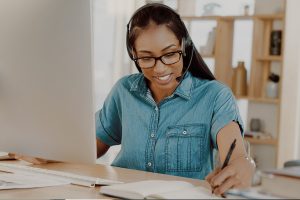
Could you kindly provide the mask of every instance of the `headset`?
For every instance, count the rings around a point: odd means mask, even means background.
[[[181,81],[189,69],[190,66],[193,58],[194,50],[195,47],[188,32],[184,23],[181,19],[178,13],[171,8],[163,4],[157,3],[149,3],[139,8],[132,16],[129,21],[127,25],[126,44],[127,51],[130,58],[135,62],[135,66],[136,66],[139,72],[141,72],[141,68],[139,67],[137,62],[135,60],[133,53],[133,46],[130,45],[129,36],[130,36],[131,24],[132,20],[133,20],[137,13],[141,12],[145,9],[150,7],[154,7],[156,6],[165,8],[175,14],[184,30],[184,35],[182,39],[183,55],[185,58],[187,55],[187,53],[185,53],[190,51],[189,55],[190,55],[188,66],[185,69],[181,76],[180,76],[175,79],[179,82]]]

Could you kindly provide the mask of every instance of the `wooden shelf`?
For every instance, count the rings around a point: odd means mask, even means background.
[[[253,19],[253,16],[247,16],[242,15],[240,16],[182,16],[180,17],[184,20],[190,21],[195,20],[215,20],[215,21],[220,19],[225,20],[249,20]]]
[[[211,16],[182,16],[180,17],[184,20],[190,21],[195,20],[215,20],[215,21],[220,19],[225,20],[250,20],[254,19],[267,20],[282,20],[284,19],[284,15],[280,14],[272,14],[270,15],[242,15],[224,16],[213,15]]]
[[[226,20],[252,20],[254,16],[249,16],[251,15],[247,16],[249,15],[242,15],[240,16],[225,16],[221,17],[221,19]]]
[[[182,16],[180,17],[184,20],[190,21],[197,20],[215,20],[215,21],[219,19],[221,16]]]
[[[277,146],[278,140],[276,139],[260,139],[248,137],[244,137],[245,141],[246,140],[251,144],[266,145],[272,145]]]
[[[279,104],[280,102],[280,100],[278,99],[264,98],[260,98],[248,97],[249,102],[250,101],[257,102],[266,103]]]
[[[254,102],[264,103],[279,104],[280,102],[280,100],[278,99],[262,98],[251,97],[245,96],[236,96],[236,99],[240,100],[244,100],[242,99]]]
[[[214,58],[216,56],[212,54],[211,55],[207,55],[201,54],[201,57],[204,58]]]
[[[255,15],[254,17],[261,20],[282,20],[284,19],[284,15],[282,14],[273,14],[269,15]]]
[[[283,57],[281,56],[266,56],[262,57],[257,57],[256,60],[259,61],[282,61],[283,59]]]

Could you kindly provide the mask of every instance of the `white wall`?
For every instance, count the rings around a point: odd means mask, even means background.
[[[285,42],[285,46],[283,70],[282,94],[281,115],[280,134],[278,158],[278,167],[281,167],[285,161],[293,159],[299,159],[300,157],[299,147],[300,143],[299,123],[300,119],[300,83],[299,79],[300,75],[300,41],[299,37],[300,33],[300,25],[299,16],[300,0],[287,0],[286,9],[286,13]]]

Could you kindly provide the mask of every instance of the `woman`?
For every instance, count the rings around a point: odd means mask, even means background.
[[[146,5],[138,10],[132,17],[128,25],[127,42],[128,52],[140,73],[127,76],[118,81],[109,94],[102,109],[96,114],[97,122],[97,153],[98,157],[102,156],[111,146],[121,144],[121,150],[112,165],[121,167],[194,178],[205,179],[215,188],[213,193],[220,194],[233,187],[245,187],[250,186],[253,173],[255,168],[246,155],[242,137],[243,127],[236,103],[230,89],[216,81],[194,46],[182,21],[177,13],[167,6],[155,3]],[[229,148],[233,140],[236,139],[236,145],[228,165],[223,170],[217,169],[213,173],[213,148],[218,150],[221,163],[223,163]]]
[[[106,153],[110,146],[121,144],[121,150],[112,165],[121,167],[194,178],[205,179],[212,185],[215,194],[221,194],[232,187],[245,187],[250,186],[255,167],[246,156],[242,135],[243,131],[243,125],[233,95],[228,87],[216,81],[194,46],[184,24],[177,13],[167,6],[155,3],[144,6],[135,13],[128,24],[127,43],[128,52],[140,73],[127,76],[117,82],[106,99],[102,109],[96,113],[97,137],[97,152],[98,158]],[[213,149],[218,150],[220,162],[224,163],[225,158],[231,144],[236,138],[236,146],[227,167],[222,170],[218,168],[212,172],[214,164],[213,155]],[[39,163],[45,160],[27,159],[31,162]]]

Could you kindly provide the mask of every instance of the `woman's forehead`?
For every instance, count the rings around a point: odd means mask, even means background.
[[[163,25],[149,24],[146,28],[140,29],[137,37],[135,41],[135,48],[137,51],[149,48],[149,49],[154,48],[163,50],[165,48],[171,45],[177,47],[175,46],[180,47],[180,43],[178,39],[174,33],[165,25]]]

